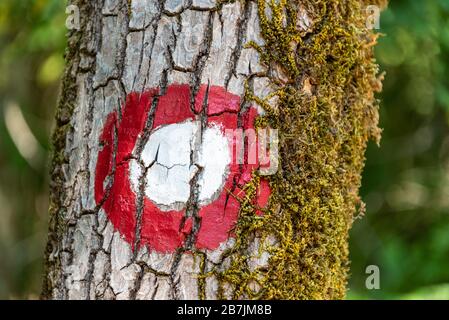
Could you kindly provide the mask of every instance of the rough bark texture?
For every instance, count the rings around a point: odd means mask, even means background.
[[[305,46],[320,39],[333,10],[351,23],[351,14],[358,14],[357,23],[363,21],[363,13],[355,13],[354,1],[332,1],[332,10],[325,11],[323,5],[309,1],[295,3],[293,7],[282,1],[263,6],[259,1],[170,0],[72,0],[80,8],[81,30],[70,32],[66,57],[67,63],[62,92],[57,111],[51,179],[50,231],[46,255],[46,272],[42,297],[48,299],[169,299],[264,298],[341,298],[344,294],[347,272],[347,235],[358,200],[357,195],[366,142],[376,129],[377,111],[372,93],[378,85],[375,67],[366,62],[370,69],[366,72],[358,58],[351,59],[352,66],[341,86],[350,90],[347,102],[340,98],[346,89],[336,93],[320,89],[320,76],[329,77],[329,82],[339,82],[340,78],[318,72],[328,71],[336,73],[342,70],[316,69],[318,64],[329,65],[339,61],[339,57],[330,55],[320,60],[312,60],[313,51]],[[336,116],[330,115],[324,124],[314,120],[316,127],[301,133],[284,129],[286,142],[281,142],[282,173],[272,179],[273,199],[266,219],[289,221],[289,234],[277,234],[259,222],[237,226],[236,238],[223,243],[218,250],[197,250],[192,240],[174,253],[160,253],[139,245],[139,211],[134,246],[125,241],[114,228],[100,204],[95,201],[94,182],[98,154],[101,149],[100,135],[109,115],[114,111],[120,116],[127,95],[132,92],[143,92],[148,88],[160,88],[160,97],[174,83],[189,84],[193,102],[201,84],[221,86],[241,98],[242,111],[252,103],[268,114],[266,123],[282,129],[279,118],[294,128],[300,126],[305,114],[319,114],[318,110],[302,109],[297,117],[289,113],[277,113],[274,121],[273,110],[288,110],[287,105],[297,106],[300,99],[302,108],[316,97],[319,106],[321,97],[336,95]],[[342,158],[344,144],[353,149],[344,163],[321,163],[313,168],[326,171],[328,180],[347,174],[349,178],[336,187],[341,192],[337,201],[323,179],[316,185],[300,179],[285,178],[299,172],[289,164],[319,160],[297,154],[311,152],[307,147],[317,139],[329,139],[320,135],[322,127],[358,137],[356,146],[342,138],[332,155],[335,159]],[[286,52],[281,60],[276,54],[284,48],[282,42],[287,35],[279,33],[279,46],[273,46],[267,18],[288,29],[290,25],[296,28],[301,45],[292,41],[286,50],[294,53],[293,63]],[[320,188],[311,199],[305,191],[303,196],[289,197],[290,205],[286,205],[282,197],[283,180],[310,190]],[[366,56],[363,61],[371,61],[371,47],[358,33],[354,45],[348,45],[348,56]],[[277,261],[290,245],[294,262],[283,265],[281,272]],[[194,239],[202,222],[194,218],[193,227],[187,239]],[[358,117],[343,119],[339,127],[339,116],[353,111]],[[242,204],[242,218],[245,222],[250,206]],[[326,228],[334,229],[337,239],[330,239]],[[194,202],[186,212],[195,218]],[[359,119],[364,121],[363,132],[357,132]],[[151,123],[154,115],[150,112],[145,123]],[[321,202],[317,208],[307,206],[315,201]],[[324,266],[328,269],[314,272],[312,268]],[[334,210],[342,201],[347,206]],[[292,144],[290,134],[299,138]],[[281,93],[273,98],[269,95],[274,92]],[[355,76],[363,78],[361,86]],[[293,89],[302,94],[299,99]],[[301,61],[301,55],[309,60]],[[347,171],[350,165],[354,173]]]

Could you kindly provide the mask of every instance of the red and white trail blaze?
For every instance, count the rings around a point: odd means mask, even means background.
[[[259,168],[258,164],[239,164],[235,159],[234,152],[240,141],[226,137],[226,131],[239,129],[254,129],[254,122],[257,112],[255,108],[249,108],[240,119],[244,121],[239,127],[240,98],[221,87],[202,85],[191,109],[191,93],[189,85],[173,84],[161,96],[158,89],[128,94],[120,120],[116,112],[109,115],[100,138],[103,147],[98,155],[95,180],[95,197],[97,204],[101,204],[111,222],[127,242],[134,245],[137,232],[138,194],[144,194],[141,216],[139,245],[161,253],[173,252],[184,245],[187,236],[192,230],[192,217],[186,217],[186,209],[191,198],[192,178],[197,175],[196,184],[198,193],[195,199],[199,208],[197,214],[200,218],[200,227],[195,239],[195,248],[215,250],[232,235],[232,230],[238,218],[240,204],[236,198],[244,196],[242,187],[250,181],[253,170]],[[267,181],[262,179],[256,201],[258,206],[265,207],[270,191]],[[151,125],[146,129],[148,118],[152,119]]]

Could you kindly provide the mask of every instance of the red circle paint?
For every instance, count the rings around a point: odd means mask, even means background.
[[[126,241],[133,245],[136,237],[137,213],[137,196],[131,186],[129,174],[132,155],[139,137],[143,134],[148,115],[154,102],[157,101],[152,123],[151,132],[163,126],[180,123],[190,120],[195,120],[202,111],[204,98],[208,94],[207,117],[207,125],[219,126],[223,132],[237,129],[241,103],[239,97],[228,92],[223,87],[202,85],[195,99],[193,111],[190,106],[191,93],[189,85],[180,85],[176,84],[168,87],[164,95],[160,95],[159,89],[151,89],[141,93],[132,93],[127,96],[120,120],[116,112],[111,113],[108,117],[100,137],[101,149],[98,154],[95,177],[95,197],[97,204],[103,208],[114,227]],[[216,249],[222,243],[233,236],[232,231],[237,221],[240,205],[235,196],[243,197],[242,187],[250,181],[253,170],[258,168],[258,164],[246,164],[240,165],[233,159],[229,167],[225,183],[217,198],[212,202],[199,208],[198,214],[201,219],[201,225],[196,237],[195,247],[199,249]],[[192,222],[190,218],[185,219],[185,210],[163,211],[148,198],[144,196],[140,234],[140,246],[148,246],[150,250],[167,253],[182,247],[187,235],[191,232]],[[267,181],[262,179],[256,201],[260,207],[264,207],[268,201],[270,190]],[[253,129],[257,110],[251,106],[243,116],[243,130]],[[231,155],[237,142],[233,140],[230,146]]]

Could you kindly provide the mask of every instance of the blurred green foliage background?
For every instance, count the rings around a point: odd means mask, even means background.
[[[449,299],[449,133],[448,129],[449,113],[449,0],[392,0],[388,9],[381,16],[381,32],[386,35],[379,40],[376,55],[382,69],[387,72],[381,97],[381,126],[384,130],[380,149],[372,143],[367,151],[367,161],[363,179],[362,194],[367,206],[366,216],[355,223],[351,236],[352,275],[350,297],[365,298],[436,298]],[[365,287],[365,267],[371,264],[379,266],[381,275],[381,290],[368,291]]]
[[[368,159],[363,180],[362,194],[367,206],[367,216],[356,222],[351,234],[352,274],[348,299],[395,299],[436,298],[449,299],[449,42],[449,0],[392,0],[389,7],[382,15],[380,32],[385,34],[379,41],[376,54],[381,67],[387,74],[381,99],[381,126],[384,130],[381,149],[371,143],[367,155]],[[42,271],[42,256],[44,249],[47,225],[49,140],[61,73],[64,66],[63,54],[65,45],[65,0],[0,0],[0,298],[37,298],[40,290]],[[381,290],[368,290],[365,286],[367,265],[377,265],[380,269]]]

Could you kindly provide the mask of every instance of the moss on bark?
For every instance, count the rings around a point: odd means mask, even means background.
[[[276,175],[269,177],[272,194],[269,207],[262,218],[255,214],[257,209],[253,201],[258,183],[257,175],[247,190],[247,197],[243,200],[238,224],[236,228],[236,245],[227,254],[231,262],[230,268],[215,274],[222,285],[231,285],[234,290],[234,298],[243,297],[273,299],[341,299],[345,297],[349,269],[348,248],[348,235],[356,214],[363,214],[364,205],[358,194],[368,141],[372,139],[379,143],[381,131],[378,127],[378,103],[374,93],[381,91],[381,78],[372,53],[378,35],[366,28],[366,1],[352,0],[325,0],[289,1],[259,0],[258,4],[261,27],[265,43],[262,48],[253,43],[247,44],[259,50],[262,61],[272,70],[281,70],[285,79],[271,78],[279,88],[277,107],[270,106],[270,102],[251,97],[266,109],[266,114],[257,120],[259,127],[269,126],[279,130],[280,169]],[[260,250],[270,253],[269,266],[253,270],[249,266],[248,246],[253,242],[255,237],[262,238]],[[297,26],[301,12],[306,12],[311,26],[305,30]],[[376,1],[377,5],[385,6],[385,1]],[[274,237],[275,241],[263,241],[268,237]]]

